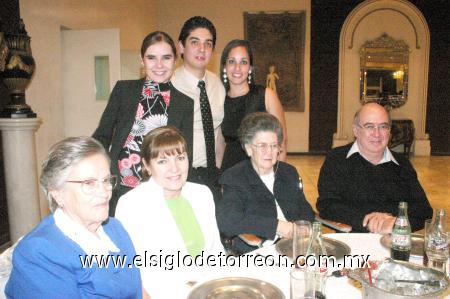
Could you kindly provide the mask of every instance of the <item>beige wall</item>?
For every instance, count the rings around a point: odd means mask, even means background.
[[[156,9],[154,0],[135,0],[131,1],[117,0],[81,0],[77,1],[69,0],[20,0],[20,7],[21,16],[25,22],[28,33],[31,37],[31,46],[36,64],[36,71],[32,82],[26,93],[27,101],[42,120],[43,124],[36,134],[37,157],[39,166],[50,146],[64,137],[64,109],[61,94],[61,75],[64,68],[61,64],[61,37],[60,30],[61,26],[73,29],[119,28],[121,49],[137,50],[140,46],[142,39],[147,33],[156,29],[156,18],[150,16]],[[41,196],[41,214],[45,215],[47,211],[46,201]]]
[[[384,32],[396,40],[403,40],[409,47],[409,70],[408,99],[405,105],[390,112],[393,119],[412,119],[416,128],[416,138],[413,150],[416,155],[429,155],[430,151],[428,137],[425,133],[425,119],[427,95],[429,43],[429,34],[426,22],[422,15],[412,4],[404,0],[383,0],[377,1],[369,0],[361,4],[350,13],[346,20],[341,31],[340,48],[339,86],[338,105],[338,117],[337,132],[334,137],[333,146],[345,144],[353,140],[352,126],[353,116],[355,112],[361,105],[359,101],[360,59],[359,50],[366,41],[378,39]]]
[[[108,29],[72,30],[65,30],[61,31],[61,38],[62,57],[61,62],[64,67],[62,74],[62,99],[64,103],[64,124],[65,136],[71,136],[90,135],[94,132],[105,109],[108,102],[108,93],[103,100],[96,100],[96,73],[95,58],[99,56],[107,56],[109,60],[108,65],[108,81],[107,86],[108,92],[116,83],[121,77],[120,42],[120,33],[118,29]],[[73,88],[77,86],[80,88]]]
[[[216,0],[212,1],[204,0],[193,1],[173,0],[158,0],[157,5],[157,25],[158,29],[165,31],[172,36],[174,40],[177,40],[181,28],[184,22],[189,18],[196,15],[201,15],[206,17],[214,23],[217,31],[217,44],[209,68],[213,72],[218,73],[220,56],[223,48],[232,39],[244,37],[244,23],[243,12],[272,11],[293,11],[306,10],[306,16],[305,63],[304,68],[305,80],[304,84],[305,88],[305,112],[300,113],[296,112],[292,112],[286,113],[287,126],[288,130],[288,152],[307,152],[309,147],[308,143],[309,133],[309,99],[310,39],[310,14],[311,12],[309,0],[281,0],[277,1],[273,0]]]
[[[94,0],[20,0],[21,16],[26,24],[26,28],[32,40],[31,45],[37,68],[32,82],[26,93],[27,101],[42,120],[43,124],[36,135],[38,166],[46,154],[50,146],[64,137],[64,110],[62,98],[61,80],[65,65],[61,65],[61,27],[73,29],[119,28],[121,50],[138,51],[144,35],[156,29],[167,31],[176,41],[180,29],[185,20],[194,15],[203,15],[212,20],[218,30],[218,40],[215,53],[209,68],[217,73],[220,54],[225,44],[233,38],[243,38],[243,12],[270,11],[305,10],[307,14],[306,25],[305,62],[304,68],[305,78],[305,113],[287,113],[286,117],[287,121],[290,152],[308,152],[309,104],[310,0],[283,0],[279,1],[267,0],[234,0],[196,1],[174,0]],[[41,200],[42,214],[46,214],[47,209],[45,200]]]

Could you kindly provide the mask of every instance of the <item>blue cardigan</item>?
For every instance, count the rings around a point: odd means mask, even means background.
[[[79,245],[70,239],[56,226],[53,215],[49,215],[30,233],[20,241],[13,254],[13,268],[5,290],[7,298],[128,298],[142,298],[142,285],[139,269],[133,267],[115,268],[112,264],[108,267],[99,268],[96,263],[92,268],[82,268],[79,255],[85,256],[86,254]],[[108,222],[102,228],[120,250],[119,255],[127,255],[127,265],[135,254],[133,245],[127,233],[119,221],[110,217]]]

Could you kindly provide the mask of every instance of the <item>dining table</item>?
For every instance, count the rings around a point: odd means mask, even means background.
[[[222,279],[240,278],[264,283],[275,287],[286,299],[290,299],[290,273],[293,268],[291,260],[281,255],[278,245],[274,244],[263,247],[239,257],[228,257],[229,264],[225,266],[216,265],[212,266],[190,267],[186,269],[175,269],[169,272],[164,271],[171,279],[165,282],[161,281],[152,281],[149,290],[157,290],[157,292],[150,292],[153,299],[178,298],[201,299],[205,297],[190,296],[209,283]],[[380,261],[390,256],[390,250],[380,241],[384,236],[379,234],[365,233],[328,233],[322,237],[342,242],[350,248],[350,254],[368,256],[370,261]],[[358,299],[362,298],[362,289],[360,284],[345,276],[340,277],[328,276],[326,283],[326,299],[333,299]],[[4,264],[10,267],[12,248],[0,255],[0,266]],[[5,298],[3,291],[8,275],[0,276],[0,298]],[[409,261],[421,265],[424,258],[417,256],[411,256]],[[337,269],[342,269],[343,258],[336,261],[342,265],[329,268],[329,273]],[[442,298],[450,299],[450,289],[443,294]],[[359,265],[351,265],[346,264],[345,268],[355,268]],[[264,265],[263,261],[269,261],[268,265]],[[2,266],[2,270],[11,271]]]
[[[291,264],[287,265],[256,265],[252,264],[244,265],[238,266],[214,267],[214,271],[207,271],[202,277],[197,276],[195,280],[185,288],[185,294],[180,294],[180,298],[189,298],[189,294],[194,291],[196,287],[201,288],[202,284],[217,279],[235,277],[249,278],[263,281],[279,288],[286,299],[290,298],[290,273],[293,269]],[[350,255],[362,255],[372,261],[380,261],[390,256],[390,249],[381,243],[381,239],[384,235],[372,233],[332,233],[328,234],[324,234],[323,237],[336,240],[344,243],[350,247]],[[362,298],[362,286],[346,276],[336,277],[330,275],[327,279],[326,284],[326,299],[358,299]],[[259,255],[260,259],[269,257],[276,261],[280,258],[280,254],[277,249],[276,245],[269,245],[246,254],[253,258]],[[409,262],[422,265],[423,261],[423,257],[415,256],[411,256]],[[343,259],[336,260],[340,265],[335,265],[329,269],[329,273],[343,268]],[[448,289],[441,298],[450,298],[449,290]],[[346,263],[345,268],[357,268],[357,264],[350,265]]]

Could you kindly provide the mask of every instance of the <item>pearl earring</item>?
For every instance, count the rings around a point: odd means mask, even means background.
[[[224,67],[223,72],[223,82],[226,83],[227,83],[227,77],[226,70]]]
[[[248,80],[248,84],[251,84],[251,77],[252,79],[251,75],[252,71],[250,70],[249,69]]]

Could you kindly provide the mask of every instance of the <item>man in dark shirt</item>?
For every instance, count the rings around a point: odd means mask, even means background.
[[[402,201],[408,202],[408,214],[412,230],[422,229],[425,220],[432,217],[432,210],[425,193],[418,180],[416,172],[407,158],[390,151],[387,147],[389,141],[391,120],[389,115],[385,108],[375,103],[369,103],[362,106],[355,115],[353,126],[353,132],[356,139],[354,143],[333,149],[328,155],[321,169],[318,184],[319,197],[317,203],[317,207],[321,217],[349,224],[353,227],[353,232],[391,233],[395,220],[395,216],[398,212],[398,203]]]

